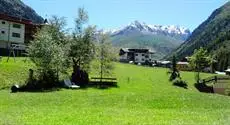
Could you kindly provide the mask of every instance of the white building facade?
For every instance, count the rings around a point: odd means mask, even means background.
[[[25,30],[25,24],[14,22],[9,21],[0,19],[0,48],[7,48],[12,44],[22,44],[22,45],[24,44]]]
[[[135,63],[142,63],[140,64],[148,63],[152,63],[154,60],[154,53],[156,52],[151,51],[148,49],[136,49],[122,48],[120,51],[119,56],[120,54],[120,61],[123,62],[129,62],[131,61]]]
[[[135,58],[134,62],[136,63],[140,63],[151,62],[153,61],[153,53],[148,53],[150,52],[144,53],[137,53],[139,52],[135,53],[135,57],[133,58]]]

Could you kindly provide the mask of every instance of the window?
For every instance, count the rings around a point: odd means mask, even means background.
[[[138,54],[135,54],[135,56],[138,56]]]
[[[2,21],[2,24],[5,24],[5,21]]]
[[[142,56],[145,56],[143,53]]]
[[[5,31],[1,31],[2,34],[5,34]]]
[[[12,33],[12,37],[15,37],[20,38],[20,34],[18,33]]]
[[[143,57],[142,60],[143,61],[144,61]]]
[[[21,27],[21,25],[19,24],[13,24],[13,28],[17,28],[20,29]]]

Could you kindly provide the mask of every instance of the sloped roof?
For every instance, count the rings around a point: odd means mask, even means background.
[[[162,61],[161,64],[170,64],[172,62],[170,61]]]
[[[129,48],[121,48],[121,50],[123,50],[125,52],[129,52]]]
[[[143,53],[156,53],[154,51],[147,49],[137,49],[125,48],[121,48],[122,51],[126,52],[130,52]]]
[[[186,62],[179,62],[176,64],[187,65],[190,63]]]

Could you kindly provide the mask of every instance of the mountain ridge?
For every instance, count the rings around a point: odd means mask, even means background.
[[[30,20],[34,23],[43,23],[44,19],[35,12],[36,11],[32,9],[32,8],[25,4],[20,0],[1,0],[0,3],[0,12],[1,14],[5,14],[11,16],[25,19]]]
[[[218,50],[224,44],[225,44],[229,37],[230,29],[230,2],[227,2],[227,3],[212,12],[212,13],[209,17],[194,30],[189,38],[175,50],[174,50],[173,54],[174,54],[180,59],[186,56],[190,56],[193,52],[196,49],[200,49],[198,48],[203,47],[207,49],[210,53],[214,53],[214,51]],[[172,55],[172,54],[169,55],[164,58],[168,59],[173,56]]]
[[[117,35],[123,32],[126,32],[123,30],[130,30],[135,29],[143,33],[150,34],[163,34],[168,35],[172,37],[174,37],[176,35],[181,35],[183,38],[184,41],[191,33],[189,29],[180,26],[170,25],[160,25],[146,24],[145,22],[141,22],[136,20],[123,27],[117,29],[107,30],[102,30],[102,32],[107,33],[113,36]]]
[[[109,34],[112,41],[113,46],[119,48],[147,48],[156,51],[156,59],[161,59],[166,55],[170,53],[177,47],[187,39],[187,38],[190,34],[190,30],[187,29],[182,27],[176,26],[171,25],[171,26],[154,25],[150,25],[145,23],[141,23],[138,21],[134,21],[125,26],[120,28],[116,30],[99,30],[99,32],[105,33]]]

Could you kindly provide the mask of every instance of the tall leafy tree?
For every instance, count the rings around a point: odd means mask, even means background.
[[[58,42],[62,43],[63,44],[69,43],[68,42],[66,38],[66,35],[68,30],[64,27],[66,27],[66,21],[64,17],[59,17],[55,15],[51,16],[48,22],[49,29],[48,31],[52,37],[54,39]]]
[[[189,60],[190,62],[191,67],[196,71],[196,79],[197,83],[199,83],[200,77],[200,72],[205,68],[210,65],[210,59],[208,55],[207,50],[201,47],[200,49],[194,51],[194,53]]]
[[[96,52],[96,68],[101,78],[105,77],[110,76],[113,74],[114,65],[113,61],[116,60],[116,55],[111,43],[111,40],[110,40],[108,35],[106,34],[99,34]]]
[[[66,68],[67,53],[65,50],[65,46],[62,41],[65,41],[65,37],[64,32],[59,29],[58,28],[57,24],[53,24],[49,25],[44,26],[35,34],[34,39],[30,44],[28,50],[29,57],[36,66],[38,70],[39,78],[41,80],[45,81],[45,83],[53,84],[54,82],[58,81],[59,75],[57,75],[61,72],[65,72]]]
[[[79,8],[78,12],[78,16],[75,21],[75,29],[70,47],[70,52],[69,54],[72,59],[73,62],[75,67],[80,67],[80,69],[85,70],[83,71],[89,72],[90,68],[90,64],[93,59],[94,55],[94,37],[96,28],[91,26],[84,28],[84,26],[88,21],[88,15],[84,8]]]

